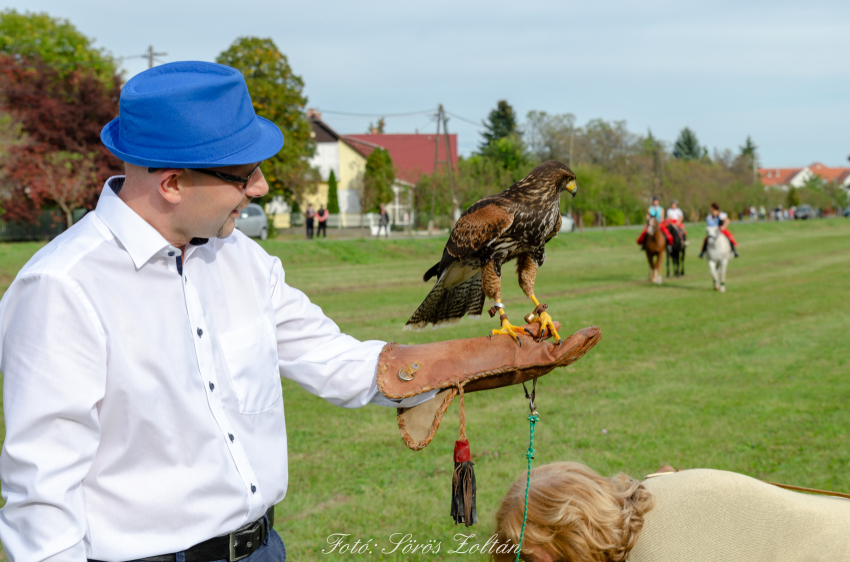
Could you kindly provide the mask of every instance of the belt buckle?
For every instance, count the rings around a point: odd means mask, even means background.
[[[234,562],[246,558],[260,547],[265,541],[268,535],[266,527],[265,518],[260,518],[248,527],[229,533],[228,537],[229,547],[229,553],[228,562]],[[249,549],[247,554],[238,557],[235,550],[239,544],[238,540],[240,535],[247,536],[247,543],[246,547]],[[255,548],[251,541],[255,540],[255,534],[259,531],[258,543]]]
[[[241,532],[235,531],[228,534],[228,538],[229,546],[229,556],[228,561],[233,562],[247,558],[250,554],[250,552],[246,554],[241,556],[237,556],[235,550],[236,546],[238,546],[237,537]],[[246,532],[243,529],[242,533]]]

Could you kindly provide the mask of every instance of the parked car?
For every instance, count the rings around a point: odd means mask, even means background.
[[[239,217],[235,220],[235,227],[250,237],[256,237],[262,240],[266,240],[268,236],[268,220],[263,208],[259,205],[251,202],[247,207],[242,210]]]
[[[561,215],[561,226],[559,232],[573,232],[575,229],[575,222],[571,215]]]
[[[802,219],[804,220],[818,217],[816,212],[809,204],[799,205],[796,210],[794,215],[795,219]]]

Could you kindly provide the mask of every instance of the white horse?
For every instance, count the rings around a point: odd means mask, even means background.
[[[733,255],[731,244],[727,237],[721,233],[719,227],[713,226],[707,226],[707,255],[710,272],[714,282],[714,286],[715,290],[726,293],[725,283],[727,266]]]

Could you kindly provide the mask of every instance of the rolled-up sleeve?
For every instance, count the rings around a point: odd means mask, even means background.
[[[4,296],[0,309],[0,334],[3,338],[0,360],[0,369],[4,376],[3,390],[6,436],[0,457],[0,477],[5,506],[0,512],[0,539],[10,559],[31,561],[54,560],[82,561],[86,559],[84,540],[87,528],[82,482],[91,467],[101,437],[97,406],[104,394],[106,379],[106,350],[104,334],[91,307],[80,289],[60,278],[44,275],[29,275],[17,279]]]
[[[361,341],[340,332],[338,326],[310,301],[304,293],[286,284],[283,270],[279,260],[275,258],[271,279],[272,300],[275,308],[275,319],[280,373],[282,377],[292,380],[309,392],[340,406],[350,408],[360,407],[370,403],[390,407],[409,407],[425,401],[434,396],[435,391],[401,401],[389,400],[378,392],[376,381],[378,357],[386,342],[380,341]]]

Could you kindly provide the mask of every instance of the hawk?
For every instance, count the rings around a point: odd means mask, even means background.
[[[577,190],[575,173],[558,161],[547,161],[534,168],[526,177],[499,194],[489,196],[468,207],[453,228],[440,261],[424,273],[424,282],[437,275],[437,282],[423,302],[407,322],[404,329],[419,330],[431,324],[434,328],[457,322],[465,315],[480,317],[486,296],[496,302],[489,312],[491,317],[500,310],[501,328],[492,330],[491,335],[508,335],[521,345],[517,332],[524,330],[510,324],[501,297],[501,271],[504,263],[516,259],[520,287],[535,305],[534,312],[526,317],[528,323],[535,322],[541,324],[541,332],[548,327],[557,342],[561,341],[550,316],[534,294],[534,286],[538,267],[543,265],[545,258],[545,244],[557,234],[561,225],[559,206],[561,192],[567,191],[574,197]]]

